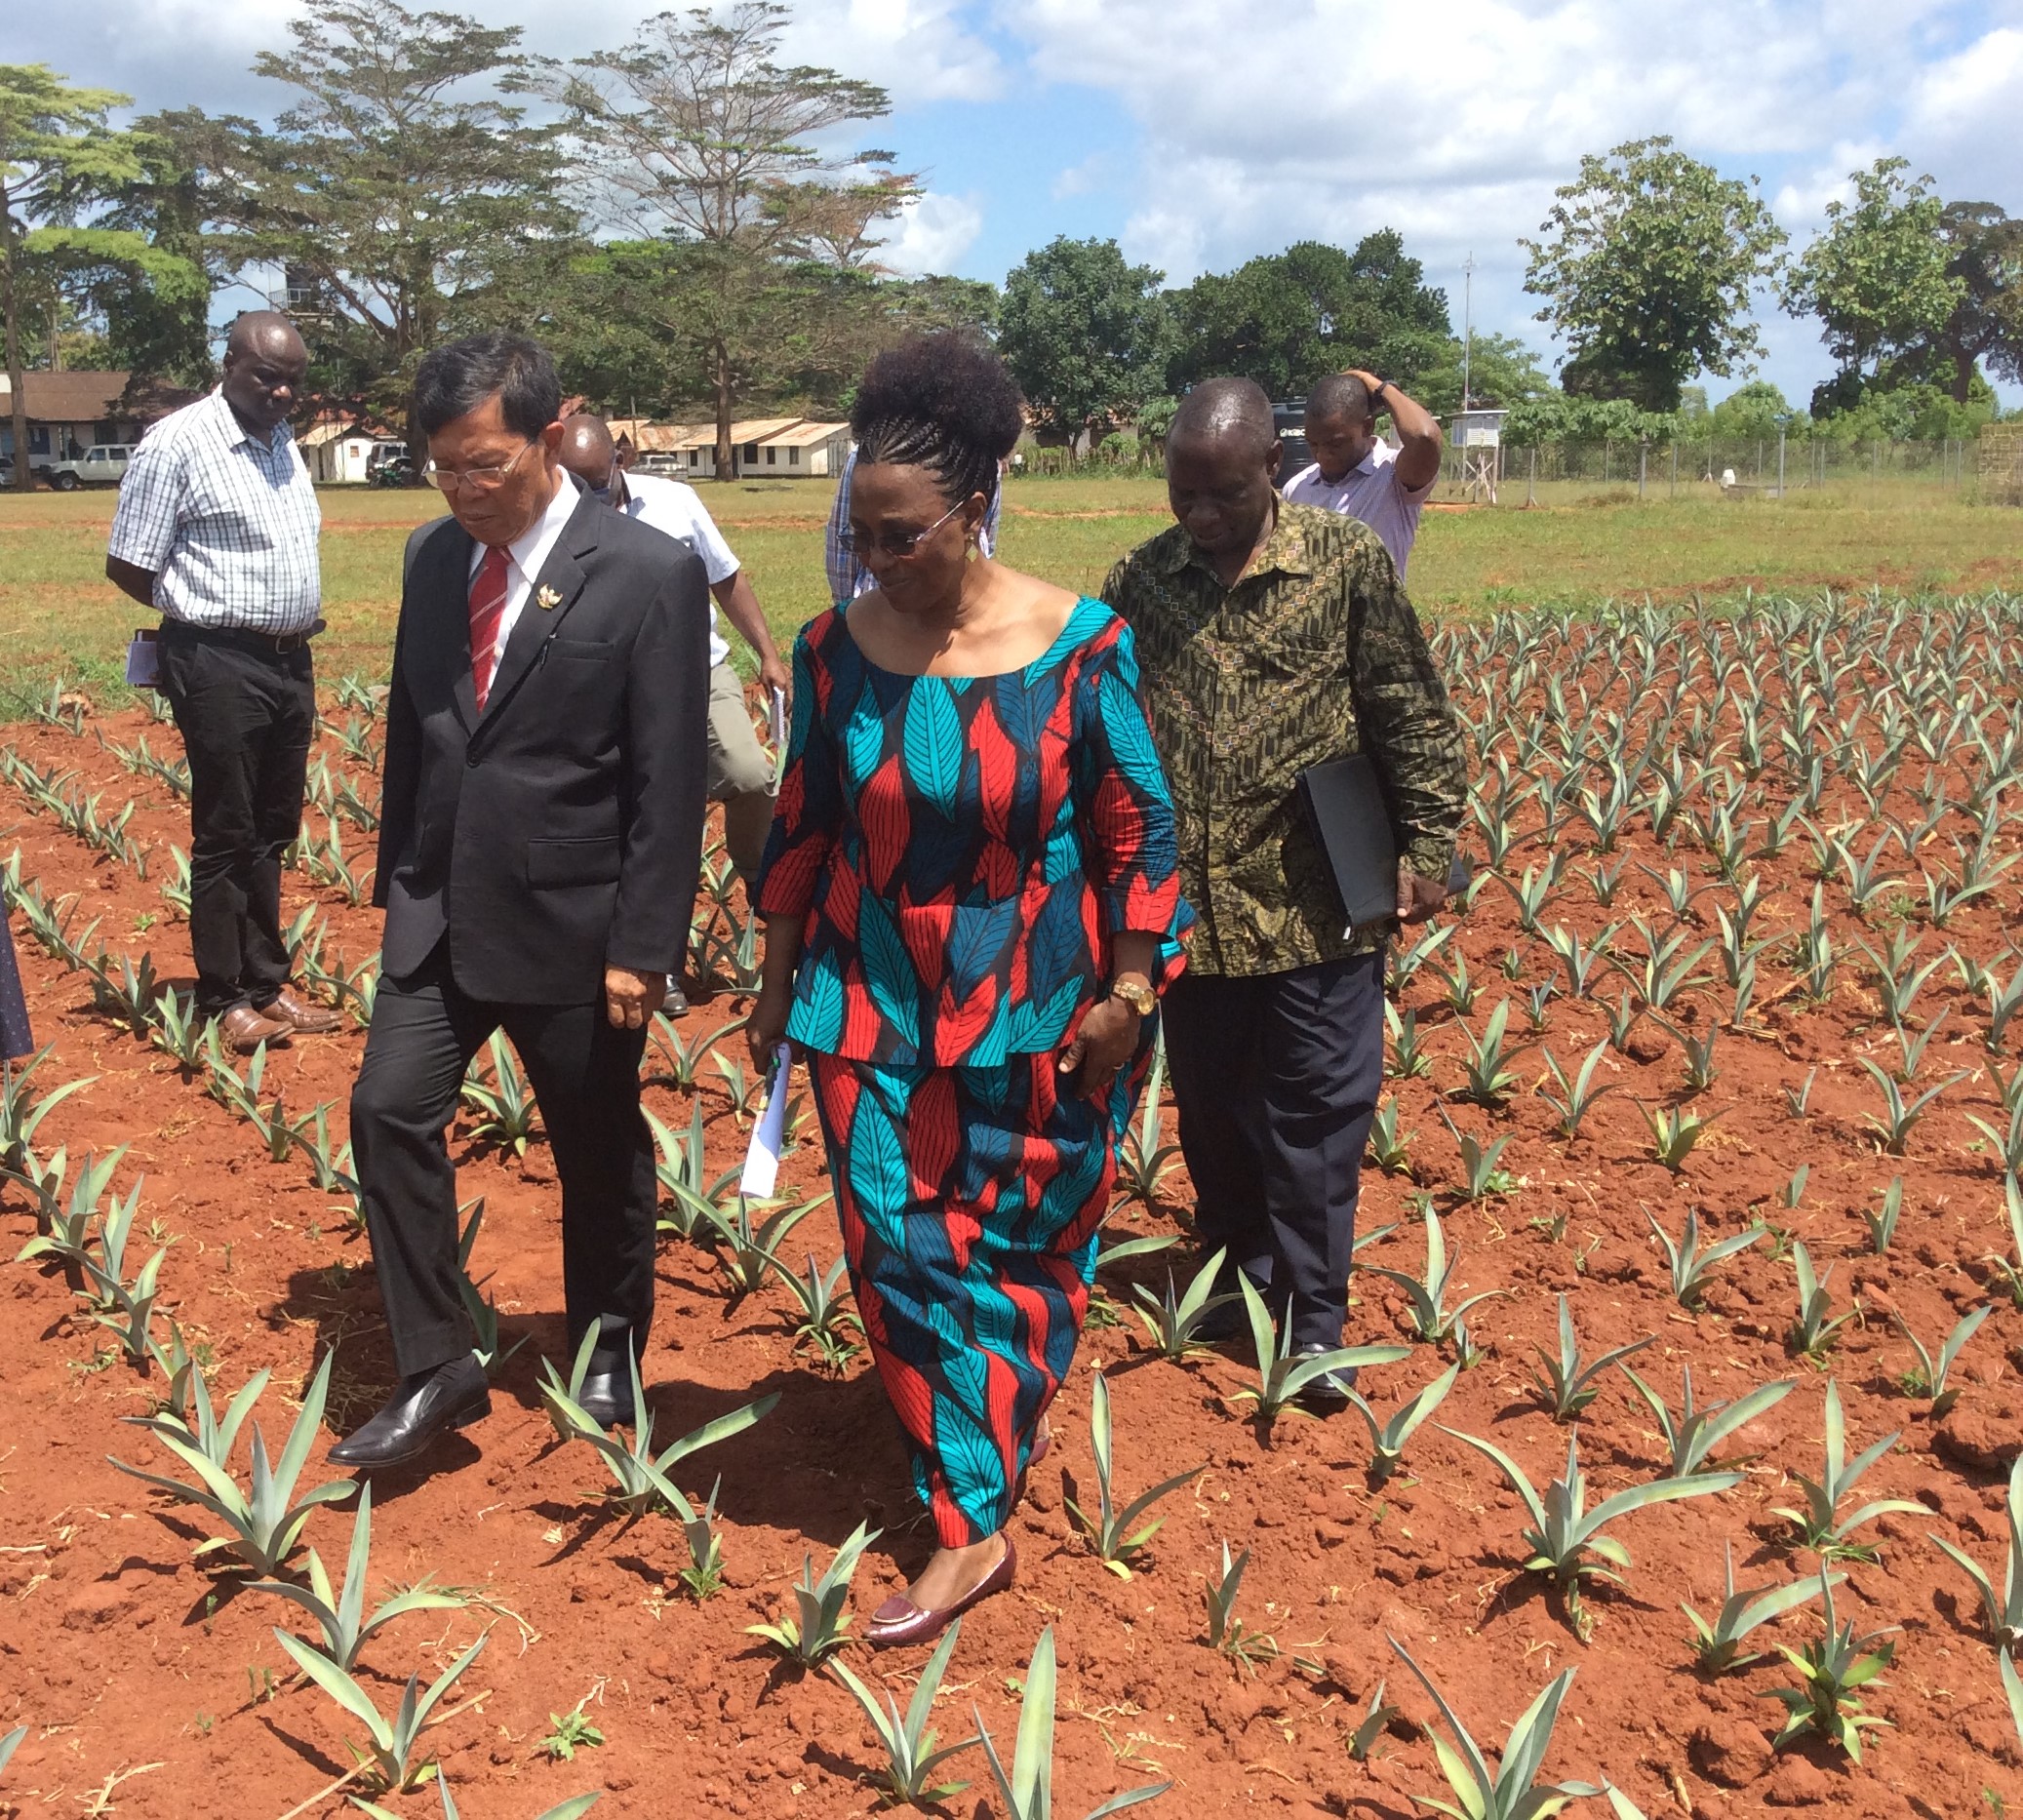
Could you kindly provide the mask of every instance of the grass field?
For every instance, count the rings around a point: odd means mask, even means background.
[[[1562,487],[1540,507],[1464,508],[1428,513],[1412,562],[1412,594],[1423,609],[1448,611],[1539,602],[1586,605],[1616,596],[1673,597],[1871,584],[1911,591],[1957,591],[2023,584],[2023,515],[1964,502],[1952,489],[1902,481],[1796,493],[1788,498],[1655,497],[1640,506],[1629,488]],[[17,692],[61,673],[99,689],[114,680],[127,634],[141,615],[102,578],[103,548],[115,499],[110,493],[0,497],[0,684]],[[325,607],[331,629],[319,652],[324,675],[383,673],[390,648],[402,544],[411,526],[440,509],[433,493],[325,493]],[[1092,592],[1118,555],[1167,525],[1163,486],[1155,479],[1016,480],[1009,494],[1004,555],[1012,564]],[[705,489],[704,497],[747,566],[775,629],[784,637],[826,604],[819,540],[831,495],[823,482],[744,482]]]

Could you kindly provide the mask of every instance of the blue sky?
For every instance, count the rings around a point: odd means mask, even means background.
[[[895,112],[869,137],[929,177],[930,192],[887,250],[895,266],[999,279],[1029,249],[1057,234],[1117,236],[1129,254],[1183,280],[1309,236],[1350,244],[1366,230],[1393,224],[1461,316],[1462,260],[1475,257],[1475,323],[1547,346],[1523,287],[1519,236],[1533,230],[1582,153],[1663,132],[1731,176],[1755,176],[1797,246],[1805,244],[1850,170],[1894,151],[1933,174],[1946,196],[2023,207],[2023,0],[1708,0],[1677,9],[1609,0],[828,0],[799,8],[789,52],[889,87]],[[116,8],[17,8],[0,33],[0,59],[50,61],[75,79],[130,90],[143,106],[188,103],[271,114],[282,92],[245,73],[257,49],[285,46],[286,0],[125,0]],[[622,41],[638,15],[549,0],[485,0],[486,22],[524,24],[532,49],[564,57]],[[1829,369],[1815,334],[1763,301],[1764,374],[1800,401]]]

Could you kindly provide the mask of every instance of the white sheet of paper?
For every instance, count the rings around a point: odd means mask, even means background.
[[[776,688],[770,692],[769,709],[771,739],[775,751],[783,752],[786,735],[785,706],[783,692]]]
[[[790,1085],[790,1050],[784,1044],[775,1048],[774,1067],[765,1107],[753,1129],[739,1184],[739,1194],[750,1199],[770,1199],[775,1188]]]
[[[159,644],[156,638],[137,632],[130,643],[126,657],[125,680],[129,686],[152,688],[159,686]]]

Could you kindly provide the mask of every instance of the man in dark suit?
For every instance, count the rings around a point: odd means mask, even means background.
[[[386,1405],[330,1455],[338,1464],[378,1467],[413,1458],[490,1408],[457,1286],[456,1182],[444,1136],[471,1057],[500,1028],[523,1056],[561,1179],[564,1275],[570,1346],[600,1330],[581,1403],[608,1422],[631,1416],[628,1352],[643,1348],[653,1309],[655,1178],[637,1079],[648,1020],[684,947],[697,885],[704,811],[709,601],[701,562],[674,541],[589,499],[558,466],[560,388],[548,355],[527,339],[490,334],[435,349],[418,366],[414,406],[452,517],[425,531],[407,569],[388,705],[377,900],[386,911],[381,979],[351,1110],[352,1142],[401,1383]]]

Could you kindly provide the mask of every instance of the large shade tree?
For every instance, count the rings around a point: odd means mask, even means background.
[[[1559,188],[1538,239],[1521,241],[1529,257],[1525,289],[1546,299],[1537,319],[1549,323],[1569,350],[1562,380],[1567,391],[1627,400],[1649,412],[1676,410],[1684,384],[1701,373],[1726,376],[1749,365],[1763,350],[1751,314],[1752,293],[1776,276],[1786,236],[1757,193],[1756,179],[1729,179],[1677,148],[1669,138],[1653,138],[1582,158],[1576,181]]]
[[[578,166],[591,186],[601,223],[637,237],[601,257],[608,301],[650,327],[669,371],[698,376],[715,406],[718,476],[733,475],[732,422],[740,397],[811,371],[837,373],[852,364],[862,348],[871,287],[849,282],[849,273],[874,277],[880,227],[920,191],[886,150],[849,148],[843,136],[890,113],[886,91],[826,68],[785,64],[776,59],[790,9],[767,0],[744,0],[726,13],[662,14],[646,21],[628,47],[543,68],[536,86],[567,110]]]
[[[1030,405],[1054,432],[1070,439],[1113,419],[1129,419],[1162,392],[1170,343],[1169,319],[1161,270],[1128,262],[1114,240],[1058,238],[1028,255],[1007,277],[999,318],[999,347]]]

